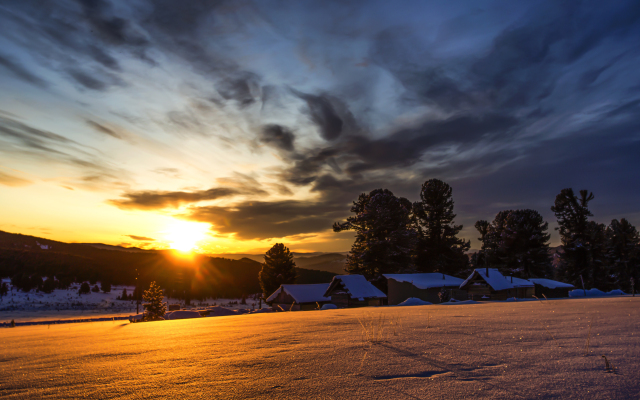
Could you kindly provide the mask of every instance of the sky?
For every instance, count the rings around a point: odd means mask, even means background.
[[[596,221],[603,223],[625,217],[636,226],[640,224],[640,9],[639,1],[329,1],[89,0],[25,1],[0,2],[0,230],[71,242],[90,242],[163,249],[197,241],[197,251],[212,253],[263,252],[279,241],[296,251],[349,251],[354,233],[332,233],[332,224],[349,216],[350,204],[362,193],[382,188],[417,202],[422,183],[435,177],[452,185],[457,223],[464,225],[461,235],[478,248],[475,220],[491,220],[499,210],[531,208],[541,213],[550,224],[553,245],[559,242],[551,206],[561,188],[588,189],[596,195],[590,206]]]

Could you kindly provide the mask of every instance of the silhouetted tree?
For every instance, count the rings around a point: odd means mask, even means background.
[[[483,244],[487,252],[487,260],[492,267],[496,267],[509,275],[528,279],[535,277],[548,277],[551,272],[551,260],[548,243],[550,236],[547,232],[548,225],[537,211],[527,209],[523,210],[507,210],[499,212],[492,223],[488,225],[484,237]]]
[[[57,288],[57,283],[54,279],[54,278],[51,277],[46,280],[43,283],[42,287],[42,291],[45,293],[50,293]]]
[[[123,300],[128,300],[129,296],[128,295],[126,288],[123,288],[122,295],[121,293],[120,299]]]
[[[446,183],[437,179],[430,179],[423,184],[420,195],[421,201],[413,203],[413,217],[418,235],[418,241],[416,249],[416,269],[425,272],[437,272],[448,273],[453,275],[464,272],[468,268],[469,260],[465,253],[470,247],[470,242],[457,237],[463,225],[455,225],[454,220],[456,216],[453,212],[454,203],[452,197],[452,188]]]
[[[161,288],[155,282],[151,282],[150,286],[148,290],[144,291],[143,298],[146,303],[142,303],[145,310],[145,314],[144,319],[148,321],[158,320],[163,319],[163,317],[166,312],[166,305],[163,301],[163,292]]]
[[[333,225],[334,232],[352,230],[356,232],[356,237],[346,261],[346,272],[353,274],[362,274],[368,279],[376,279],[385,273],[396,273],[411,270],[413,265],[412,254],[416,239],[416,233],[411,224],[411,204],[408,199],[395,197],[392,192],[386,189],[377,189],[367,194],[363,193],[353,204],[351,211],[354,215],[347,218],[346,222],[341,223],[337,222]]]
[[[80,287],[78,293],[81,294],[88,294],[92,291],[91,290],[89,283],[85,282],[83,282]]]
[[[595,196],[586,190],[581,190],[578,198],[570,187],[562,190],[556,197],[554,204],[551,208],[557,219],[559,227],[555,228],[560,232],[562,251],[559,257],[559,270],[561,278],[576,285],[580,285],[580,275],[584,278],[585,282],[590,283],[592,288],[596,286],[595,277],[601,275],[595,270],[600,264],[592,257],[597,254],[591,246],[600,244],[593,242],[601,237],[599,226],[589,223],[588,217],[593,216],[588,208],[588,204]]]
[[[618,288],[628,292],[632,290],[630,282],[632,278],[637,282],[640,278],[640,236],[636,228],[625,219],[623,218],[619,221],[615,218],[606,229],[607,241],[606,256],[614,281]]]
[[[486,238],[489,231],[490,225],[488,221],[484,220],[478,220],[474,226],[481,236],[481,237],[477,239],[481,242],[481,249],[476,253],[472,255],[471,262],[474,268],[487,267],[485,254],[486,250]]]
[[[110,283],[107,281],[101,281],[101,285],[100,289],[105,293],[109,293],[111,290],[111,283]]]
[[[9,290],[8,285],[6,282],[3,282],[0,286],[0,298],[1,298],[6,295],[7,295]]]
[[[268,296],[280,287],[281,284],[290,284],[295,283],[296,277],[295,263],[293,260],[293,256],[288,248],[281,243],[277,243],[265,253],[262,268],[259,274],[259,281],[264,294]]]
[[[101,292],[100,291],[100,289],[97,284],[90,290],[95,293]]]

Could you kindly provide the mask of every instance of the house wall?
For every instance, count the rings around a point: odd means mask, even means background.
[[[438,294],[443,287],[435,288],[421,289],[409,282],[399,282],[393,279],[388,279],[388,305],[396,305],[401,303],[409,298],[413,297],[433,303],[439,303],[440,301]],[[445,288],[452,298],[459,300],[467,300],[467,291],[458,289],[458,286],[449,286]]]
[[[541,285],[535,284],[535,295],[539,298],[544,298],[542,294],[548,298],[562,298],[569,297],[568,292],[573,289],[567,288],[557,288],[553,289],[547,288]]]

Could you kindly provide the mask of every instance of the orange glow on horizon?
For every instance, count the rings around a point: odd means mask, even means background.
[[[171,249],[176,250],[176,253],[185,256],[192,253],[197,247],[198,243],[205,239],[206,235],[209,230],[209,224],[193,222],[180,220],[176,220],[169,225],[164,233],[165,238],[170,245]]]

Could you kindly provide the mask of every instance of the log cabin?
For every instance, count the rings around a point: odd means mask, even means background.
[[[387,296],[389,305],[397,305],[409,298],[416,298],[433,303],[440,303],[439,293],[444,289],[449,299],[463,300],[467,300],[467,292],[459,288],[464,280],[456,277],[439,273],[416,273],[414,274],[382,274],[387,280]]]
[[[527,280],[515,277],[502,275],[499,270],[492,268],[480,268],[473,271],[471,275],[460,285],[460,289],[467,291],[469,299],[476,300],[505,300],[508,298],[531,298],[534,294],[534,284]]]
[[[272,306],[273,311],[291,311],[312,310],[320,308],[323,305],[331,301],[331,297],[325,297],[324,294],[327,290],[330,284],[327,283],[323,284],[283,284],[270,296],[265,301]]]
[[[339,308],[365,307],[368,306],[383,306],[386,295],[372,284],[362,275],[339,275],[334,276],[324,296],[331,298],[331,303],[336,305]]]
[[[569,291],[575,289],[575,286],[570,284],[548,279],[533,278],[528,280],[535,284],[535,295],[539,298],[545,297],[548,298],[562,298],[569,297]]]

